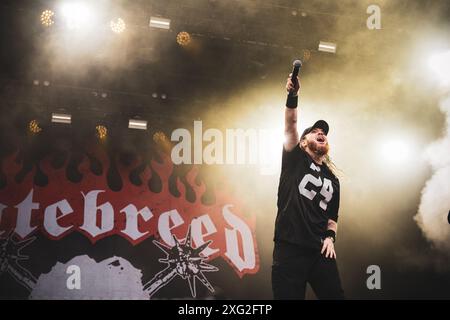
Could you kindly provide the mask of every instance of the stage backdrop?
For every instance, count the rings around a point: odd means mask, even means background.
[[[69,148],[47,138],[45,144],[27,141],[2,150],[0,186],[0,298],[43,299],[145,299],[190,298],[252,298],[252,280],[260,270],[260,260],[256,235],[256,219],[254,213],[244,210],[244,205],[229,191],[226,179],[216,179],[215,184],[207,184],[201,174],[202,166],[174,166],[168,154],[155,147],[139,152],[123,152],[114,147],[114,142],[110,141],[108,147],[96,141],[79,148],[69,143]],[[260,297],[261,293],[254,293],[253,297]]]

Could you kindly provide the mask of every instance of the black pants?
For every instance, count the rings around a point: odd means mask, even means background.
[[[274,299],[305,299],[306,284],[309,283],[314,291],[318,299],[345,299],[335,258],[333,259],[327,258],[318,251],[305,251],[295,245],[283,242],[275,242],[273,255],[272,278],[272,287]]]

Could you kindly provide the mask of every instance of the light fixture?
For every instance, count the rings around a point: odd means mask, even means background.
[[[42,129],[39,125],[39,124],[37,120],[34,119],[29,122],[29,131],[34,134],[38,133],[43,130]]]
[[[104,140],[107,136],[107,128],[105,126],[101,125],[97,125],[96,128],[96,134],[99,139]]]
[[[177,43],[182,46],[187,46],[191,41],[191,37],[189,33],[184,31],[178,33],[177,38]]]
[[[306,49],[304,50],[303,51],[303,57],[302,61],[305,62],[310,60],[311,56],[311,51],[307,49]]]
[[[92,23],[93,18],[92,11],[84,3],[74,2],[64,3],[61,7],[61,13],[65,20],[66,24],[69,29],[79,29],[83,28]]]
[[[450,55],[450,50],[447,50],[449,51],[438,53],[436,53],[429,58],[428,63],[428,64],[430,68],[435,74],[439,79],[439,80],[444,86],[450,84],[450,61],[449,63]]]
[[[165,29],[170,29],[170,24],[171,20],[169,19],[162,18],[156,17],[151,17],[150,20],[149,26],[151,27]]]
[[[123,19],[119,18],[115,20],[111,20],[110,25],[112,31],[119,34],[120,33],[121,33],[126,30],[126,25]]]
[[[167,137],[162,131],[158,131],[153,134],[153,141],[157,143],[161,143],[166,142],[168,141]]]
[[[395,138],[390,138],[389,140],[385,139],[379,143],[379,150],[380,158],[386,166],[395,165],[401,165],[405,163],[411,156],[411,149],[412,149],[410,141],[404,137],[399,137]]]
[[[336,53],[336,49],[337,45],[334,43],[330,42],[320,41],[318,49],[319,51],[331,53]]]
[[[49,27],[54,24],[54,22],[52,18],[54,16],[54,12],[50,10],[47,10],[43,11],[40,17],[41,24],[46,27]]]
[[[61,123],[70,124],[71,122],[71,116],[70,114],[56,113],[52,113],[52,117],[51,121],[54,123]]]
[[[128,126],[130,129],[134,129],[145,130],[147,129],[147,121],[143,120],[135,119],[129,119],[129,123]]]
[[[158,131],[154,133],[152,137],[154,142],[162,149],[162,151],[168,154],[171,152],[172,146],[171,142],[165,134],[161,131]]]

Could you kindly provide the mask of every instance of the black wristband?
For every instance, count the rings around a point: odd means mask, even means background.
[[[298,104],[298,97],[296,94],[295,96],[290,94],[288,94],[286,102],[286,107],[292,109],[297,108]]]
[[[334,243],[336,239],[336,234],[334,230],[330,229],[328,229],[325,233],[325,238],[331,237],[333,240]]]

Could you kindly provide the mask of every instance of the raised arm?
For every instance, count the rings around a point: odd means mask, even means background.
[[[290,151],[294,149],[299,141],[299,135],[297,129],[297,106],[298,96],[300,84],[298,77],[294,84],[289,75],[286,85],[286,89],[288,92],[292,92],[292,96],[288,98],[286,103],[285,114],[285,138],[284,147],[286,151]]]

